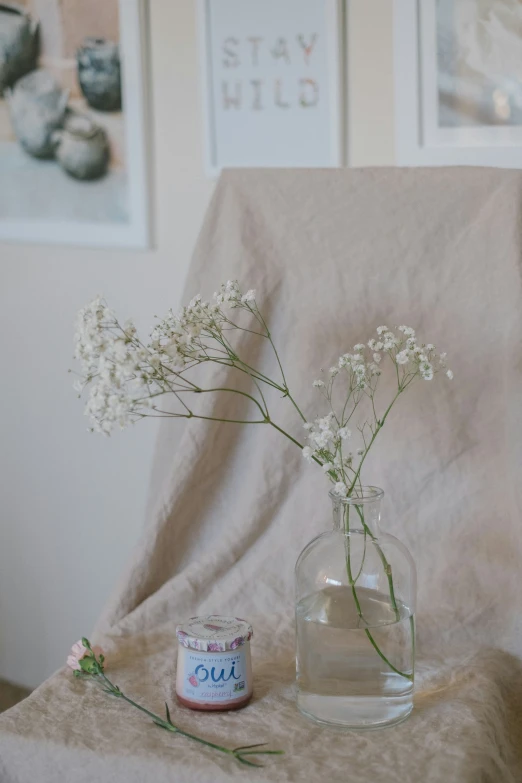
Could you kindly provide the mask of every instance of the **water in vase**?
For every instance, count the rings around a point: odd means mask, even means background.
[[[413,640],[414,618],[407,606],[397,600],[396,608],[392,606],[389,595],[357,586],[356,593],[360,608],[359,612],[350,586],[337,585],[327,587],[306,597],[299,602],[296,609],[297,639],[297,703],[300,710],[316,721],[348,728],[375,728],[404,720],[412,710],[413,685]]]

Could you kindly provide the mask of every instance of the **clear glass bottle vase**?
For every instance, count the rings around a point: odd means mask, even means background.
[[[375,487],[364,487],[347,499],[329,493],[333,503],[334,529],[315,538],[303,550],[296,563],[297,705],[303,714],[319,723],[348,728],[377,728],[398,723],[409,715],[413,706],[415,635],[416,572],[412,557],[404,545],[395,537],[380,531],[380,510],[383,491]]]

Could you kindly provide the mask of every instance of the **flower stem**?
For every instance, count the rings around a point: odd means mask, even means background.
[[[261,750],[265,743],[240,747],[232,749],[217,744],[190,733],[176,726],[172,723],[167,705],[166,706],[167,718],[165,719],[144,707],[123,693],[119,687],[110,681],[104,672],[103,663],[98,662],[93,652],[92,654],[96,662],[94,675],[100,678],[106,686],[105,690],[115,697],[120,698],[152,719],[155,724],[168,731],[179,735],[220,752],[232,756],[239,762],[248,766],[258,767],[263,766],[244,758],[244,756],[257,755],[282,755],[284,751]]]
[[[364,518],[364,514],[358,505],[354,506],[361,520],[365,533],[369,534],[380,557],[388,582],[391,602],[394,610],[397,622],[400,618],[400,614],[396,600],[391,566],[388,561],[376,538],[368,526]]]
[[[352,573],[351,564],[350,539],[350,527],[349,520],[350,506],[346,505],[344,509],[346,544],[347,551],[346,558],[347,574],[359,618],[365,622]],[[373,636],[369,628],[364,629],[367,638],[379,656],[387,665],[393,671],[399,675],[413,682],[414,673],[408,674],[395,667],[382,651]],[[377,548],[383,561],[387,564],[384,571],[387,575],[389,584],[391,584],[390,595],[390,599],[398,621],[399,614],[393,587],[393,582],[391,574],[391,569],[383,553],[377,543]],[[369,534],[375,544],[376,540],[375,537],[365,522],[364,517],[359,507],[354,505],[363,523],[364,530]],[[410,619],[410,628],[411,626],[411,617]]]
[[[274,428],[281,433],[286,437],[293,443],[302,450],[303,448],[302,444],[294,438],[288,433],[276,424],[270,419],[267,423],[268,423]]]

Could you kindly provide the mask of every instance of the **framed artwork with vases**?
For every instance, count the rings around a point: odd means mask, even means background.
[[[97,246],[146,248],[149,243],[147,125],[144,91],[146,68],[146,0],[20,0],[0,4],[0,240]]]

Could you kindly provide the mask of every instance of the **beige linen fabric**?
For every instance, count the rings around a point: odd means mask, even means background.
[[[256,288],[287,370],[287,381],[309,417],[321,412],[320,399],[310,381],[380,324],[408,324],[448,353],[456,378],[413,387],[385,426],[366,469],[366,480],[386,489],[382,525],[410,547],[418,566],[418,670],[415,711],[407,722],[392,729],[370,733],[336,732],[316,727],[296,712],[293,689],[293,567],[299,552],[311,538],[331,525],[327,488],[322,472],[304,462],[298,450],[268,425],[238,426],[205,421],[165,422],[160,435],[152,478],[148,521],[133,563],[99,624],[98,638],[107,648],[112,678],[130,695],[160,713],[168,699],[174,723],[228,745],[266,741],[287,752],[257,772],[160,730],[131,708],[61,670],[26,701],[0,717],[0,780],[4,783],[83,781],[147,783],[215,783],[219,781],[302,781],[512,783],[522,780],[522,591],[522,406],[521,173],[486,169],[238,171],[224,173],[205,221],[185,293],[211,295],[220,281],[236,276],[245,288]],[[203,714],[176,707],[173,695],[176,648],[174,629],[177,622],[200,611],[245,615],[254,625],[255,699],[239,713]],[[236,418],[253,414],[238,395],[203,397],[198,410],[206,415]],[[268,345],[245,333],[241,348],[266,371],[277,372]],[[304,433],[290,403],[270,397],[274,420],[301,439]],[[233,381],[224,370],[208,372],[208,385]]]

